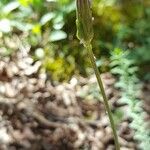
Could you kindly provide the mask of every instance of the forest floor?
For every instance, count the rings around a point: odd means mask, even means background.
[[[0,59],[0,150],[77,150],[81,149],[86,150],[114,150],[114,143],[112,131],[109,125],[109,121],[105,111],[102,99],[99,95],[97,87],[96,80],[93,76],[87,79],[80,77],[74,77],[67,83],[58,84],[54,86],[50,81],[45,73],[40,71],[41,65],[41,61],[34,62],[28,51],[23,50],[15,52],[11,57],[4,57]],[[125,118],[118,122],[117,129],[118,132],[120,145],[122,150],[137,150],[137,142],[133,139],[134,131],[128,126],[131,120],[127,117],[123,117]],[[118,90],[114,88],[115,80],[113,76],[109,73],[102,74],[102,76],[112,112],[120,108],[126,112],[127,106],[125,105],[121,105],[117,102],[120,96],[120,94]],[[146,98],[148,103],[148,91],[150,87],[147,83],[144,87],[144,96],[147,92]],[[149,110],[148,105],[146,104],[144,109]]]

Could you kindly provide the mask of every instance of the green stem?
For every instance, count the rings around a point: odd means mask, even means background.
[[[98,68],[97,68],[94,56],[92,49],[92,45],[90,43],[86,43],[85,45],[84,43],[85,48],[88,50],[88,54],[90,58],[91,63],[95,73],[98,83],[100,89],[104,100],[104,103],[106,111],[107,111],[110,122],[114,137],[115,144],[116,150],[120,150],[119,141],[118,143],[118,138],[114,122],[112,115],[112,113],[109,106],[108,101],[104,88],[100,75]]]

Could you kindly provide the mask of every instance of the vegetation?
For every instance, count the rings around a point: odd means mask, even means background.
[[[1,21],[0,23],[1,37],[9,39],[12,39],[24,37],[22,42],[32,47],[32,53],[35,59],[42,59],[43,65],[47,72],[51,72],[51,78],[61,81],[70,79],[71,76],[76,72],[86,75],[88,71],[86,66],[89,66],[89,61],[86,56],[86,52],[82,50],[83,48],[79,46],[75,35],[76,31],[75,20],[75,1],[71,0],[52,1],[34,0],[4,0],[0,2],[1,13],[0,17]],[[150,60],[148,49],[150,45],[149,36],[149,21],[150,13],[149,2],[146,0],[133,0],[129,1],[115,0],[95,0],[93,2],[94,28],[95,37],[93,43],[95,52],[99,59],[98,64],[102,71],[104,72],[108,71],[109,59],[109,51],[114,49],[114,47],[119,47],[125,49],[130,49],[132,59],[137,60],[138,65],[143,65],[142,73],[146,73],[146,79],[149,76],[147,71],[148,67],[147,65]],[[14,51],[8,47],[4,49],[3,55],[6,55]],[[11,38],[12,32],[13,34],[13,38]],[[105,65],[101,65],[103,61]],[[142,60],[139,62],[139,58]]]
[[[112,60],[111,64],[112,70],[111,70],[113,74],[115,74],[119,76],[119,79],[117,83],[116,82],[116,87],[120,89],[122,94],[121,93],[121,97],[119,101],[121,103],[123,103],[128,105],[128,110],[126,110],[126,114],[132,119],[132,122],[130,124],[131,128],[133,128],[135,132],[134,134],[134,138],[137,140],[138,140],[140,148],[143,150],[148,150],[149,148],[150,138],[150,130],[148,127],[148,122],[145,122],[145,117],[146,115],[143,109],[142,108],[142,103],[138,98],[140,91],[139,81],[136,75],[137,70],[138,68],[133,64],[136,63],[132,60],[128,58],[129,52],[129,51],[124,52],[120,49],[116,48],[112,53],[111,60]]]
[[[101,117],[95,117],[99,122],[104,116],[104,111],[100,101],[93,101],[100,98],[95,83],[89,84],[93,70],[90,63],[89,54],[90,51],[90,57],[93,62],[95,69],[105,76],[107,81],[110,77],[115,83],[115,91],[111,89],[110,96],[107,91],[110,87],[106,86],[106,94],[109,100],[112,112],[114,112],[113,117],[120,120],[116,124],[119,135],[121,137],[120,129],[126,117],[128,119],[129,127],[134,133],[133,137],[127,143],[131,141],[136,144],[131,149],[149,150],[150,137],[149,120],[145,117],[149,118],[150,108],[145,109],[144,105],[149,94],[142,96],[142,87],[145,86],[149,87],[150,77],[150,71],[149,67],[150,59],[150,7],[150,0],[91,0],[91,6],[93,19],[91,19],[91,14],[85,19],[77,21],[87,22],[85,26],[77,22],[78,33],[77,34],[81,42],[80,44],[76,36],[76,0],[0,0],[0,108],[5,108],[6,102],[2,105],[1,99],[9,99],[18,101],[8,113],[4,109],[4,118],[10,120],[12,116],[11,112],[15,112],[16,116],[22,114],[22,111],[16,109],[19,100],[32,99],[35,107],[43,111],[47,109],[47,98],[53,99],[56,98],[57,104],[57,108],[56,115],[61,110],[60,106],[71,112],[71,109],[78,106],[81,112],[78,119],[85,118],[86,115],[93,116],[98,112]],[[22,87],[20,81],[31,88],[29,94],[27,89],[23,89],[19,91],[20,95],[12,98],[7,95],[16,93],[8,91],[14,88],[8,88],[10,84]],[[95,123],[88,122],[88,133],[94,135],[98,132],[94,127],[101,128]],[[77,100],[69,105],[67,100],[73,95],[67,97],[66,94],[71,88]],[[85,138],[89,143],[85,142],[81,142],[77,148],[82,149],[88,149],[92,139]],[[103,142],[102,146],[97,147],[100,149],[107,149],[113,143],[110,138]],[[83,100],[90,110],[89,102],[95,109],[95,104],[100,107],[95,113],[94,109],[87,111]],[[75,91],[77,90],[82,91],[82,88],[90,91],[81,93],[85,96],[81,97]],[[40,64],[35,73],[28,75],[28,68],[32,72],[37,64]],[[107,125],[103,125],[104,134],[109,135]],[[65,135],[70,130],[71,125],[67,122],[70,125],[67,129],[61,129],[66,133],[58,135]],[[62,89],[60,87],[65,85],[64,95],[59,93]],[[52,90],[51,96],[44,96],[49,92],[48,87]],[[62,99],[67,99],[64,103],[56,96],[61,95]],[[20,69],[18,64],[22,65],[26,64],[27,68],[23,67]],[[97,59],[95,66],[93,51]],[[66,82],[69,83],[69,89],[65,84]],[[88,101],[87,95],[93,100]],[[48,113],[46,111],[42,113],[46,116]],[[61,144],[67,144],[62,139]],[[35,77],[38,84],[35,86]],[[36,135],[41,134],[39,129]],[[29,122],[33,119],[27,117]],[[18,129],[17,124],[13,129]],[[93,21],[93,29],[90,23]],[[92,52],[89,44],[92,44]],[[128,112],[124,113],[124,107]],[[120,97],[115,96],[118,92]],[[1,95],[5,90],[7,93]],[[53,106],[56,105],[52,99]],[[55,122],[59,117],[54,118]],[[47,86],[50,81],[51,86]],[[43,83],[43,87],[38,87]],[[41,102],[41,97],[45,100]],[[115,97],[115,102],[111,99]],[[81,103],[77,99],[82,99]],[[118,105],[123,107],[118,109]],[[111,74],[109,77],[105,74]],[[80,84],[80,78],[83,79]],[[77,133],[80,138],[80,132]],[[45,80],[40,83],[41,79]],[[83,140],[86,135],[82,136]],[[112,84],[110,88],[114,88]],[[24,93],[28,93],[26,97]],[[74,117],[73,113],[70,117]],[[95,95],[91,98],[90,95]],[[81,120],[80,124],[84,123]],[[30,81],[33,77],[34,80]],[[116,113],[119,110],[119,114]],[[7,84],[5,88],[3,87]],[[0,141],[1,144],[1,136]]]
[[[108,101],[104,88],[102,80],[100,76],[100,75],[97,65],[96,67],[96,63],[92,49],[91,40],[92,42],[93,36],[93,29],[92,18],[92,14],[90,8],[90,2],[87,0],[82,1],[78,0],[77,1],[77,18],[76,22],[77,26],[77,36],[78,38],[87,50],[88,52],[89,57],[94,71],[96,76],[99,87],[101,91],[101,93],[103,97],[104,102],[106,111],[107,111],[110,122],[114,137],[115,145],[116,150],[120,150],[120,148],[117,134],[114,122],[112,115],[112,113],[110,109]]]

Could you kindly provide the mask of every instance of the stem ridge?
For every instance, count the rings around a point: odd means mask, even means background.
[[[89,57],[91,62],[91,64],[94,70],[97,80],[101,93],[103,98],[106,111],[107,111],[111,126],[113,133],[115,144],[116,150],[120,150],[119,141],[118,143],[118,138],[114,122],[111,110],[110,109],[108,101],[104,88],[102,80],[100,76],[100,73],[97,66],[96,65],[95,59],[92,49],[92,45],[89,43],[85,43],[84,46],[87,50],[88,52]]]

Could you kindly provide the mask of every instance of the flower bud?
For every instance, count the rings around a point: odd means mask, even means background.
[[[86,43],[90,43],[93,37],[93,32],[92,17],[92,13],[90,7],[90,1],[88,0],[76,0],[76,4],[77,8],[76,12],[77,18],[76,22],[77,28],[77,36],[80,41],[84,44]]]

